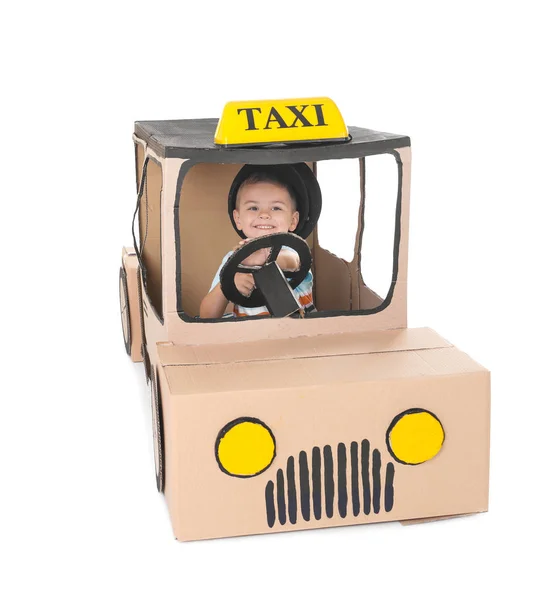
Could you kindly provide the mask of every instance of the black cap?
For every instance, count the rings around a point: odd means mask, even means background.
[[[233,216],[233,212],[236,206],[237,193],[242,183],[253,174],[264,173],[281,182],[289,188],[295,198],[299,215],[299,222],[293,233],[303,238],[307,238],[316,226],[322,207],[322,198],[319,184],[313,172],[306,163],[295,163],[291,164],[269,165],[256,165],[248,164],[243,166],[235,177],[231,186],[228,197],[228,210],[231,221],[236,231],[242,238],[246,237],[244,233],[237,229]]]

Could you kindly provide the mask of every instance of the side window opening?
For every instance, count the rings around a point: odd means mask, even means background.
[[[321,160],[317,165],[317,177],[322,193],[322,211],[317,226],[318,243],[315,247],[313,255],[314,259],[315,285],[314,293],[315,306],[320,311],[349,311],[353,309],[352,296],[353,281],[350,264],[354,260],[356,239],[358,229],[361,194],[360,159]]]
[[[358,216],[361,198],[360,167],[358,159],[342,159],[338,160],[321,161],[317,165],[317,176],[322,194],[322,212],[317,228],[320,246],[348,263],[353,260],[356,236],[358,225]]]
[[[364,159],[364,203],[362,236],[360,252],[360,275],[366,288],[377,295],[378,305],[387,297],[393,281],[394,267],[396,217],[399,179],[397,162],[392,154],[381,154],[369,156]]]
[[[151,305],[160,320],[163,320],[162,299],[162,272],[161,249],[161,208],[162,186],[162,166],[150,157],[146,165],[145,177],[143,191],[140,201],[139,218],[140,252],[146,273],[145,284],[145,289]],[[140,176],[137,171],[137,181]]]
[[[143,144],[135,142],[134,144],[135,152],[135,158],[136,180],[136,190],[138,194],[138,190],[139,192],[140,179],[142,175],[142,171],[145,157],[145,152]]]

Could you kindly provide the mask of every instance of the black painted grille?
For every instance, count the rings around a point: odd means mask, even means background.
[[[326,445],[322,450],[318,447],[313,447],[310,462],[307,452],[300,451],[297,461],[292,455],[287,459],[286,469],[278,469],[275,480],[268,481],[265,490],[266,515],[268,526],[273,527],[277,521],[282,526],[288,521],[294,525],[301,518],[306,521],[330,518],[336,513],[344,519],[350,510],[355,517],[361,514],[379,513],[382,507],[387,512],[392,510],[394,503],[394,463],[388,462],[382,471],[381,454],[376,448],[371,452],[369,440],[364,440],[360,443],[351,442],[348,453],[345,443],[338,443],[335,455],[331,446]]]

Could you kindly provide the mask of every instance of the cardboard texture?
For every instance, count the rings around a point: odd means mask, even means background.
[[[120,284],[122,329],[132,360],[146,359],[152,383],[155,464],[159,490],[164,491],[176,539],[190,540],[397,520],[409,523],[488,510],[490,381],[488,371],[430,329],[407,329],[407,283],[411,152],[408,137],[350,127],[351,140],[343,143],[221,148],[212,143],[217,119],[136,122],[134,138],[138,196],[135,228],[140,235],[135,249],[124,248]],[[313,257],[314,301],[317,311],[298,318],[198,319],[199,307],[226,253],[240,242],[227,213],[227,198],[232,181],[244,164],[281,164],[305,162],[315,170],[317,160],[352,158],[360,161],[361,205],[352,261],[343,260],[320,245],[320,223],[307,240]],[[361,252],[364,218],[366,156],[389,152],[398,165],[398,188],[391,288],[384,299],[366,285],[361,273]]]
[[[412,519],[404,520],[400,521],[401,525],[406,526],[416,525],[429,523],[439,521],[455,518],[459,518],[472,515],[472,513],[467,514],[455,515],[449,515],[419,519]]]
[[[184,540],[467,513],[488,510],[489,435],[489,372],[429,330],[368,333],[331,336],[323,340],[300,340],[299,347],[265,342],[257,356],[258,343],[190,348],[161,344],[159,350],[166,456],[165,492],[176,538]],[[229,422],[247,417],[257,419],[270,429],[275,439],[275,457],[268,469],[255,477],[233,477],[220,470],[213,450],[218,434]],[[435,414],[445,431],[445,440],[437,455],[420,465],[401,464],[391,455],[386,442],[387,429],[396,416],[417,407]],[[273,503],[268,516],[266,488],[273,485]],[[329,476],[326,467],[328,451],[332,454]],[[330,495],[326,492],[327,478],[332,482]],[[385,503],[390,492],[392,507]]]
[[[142,355],[141,351],[142,343],[142,332],[140,314],[140,303],[137,280],[138,274],[138,263],[135,251],[132,247],[124,247],[122,253],[122,264],[127,277],[128,304],[127,309],[128,313],[129,348],[128,352],[133,362],[138,362],[142,361]]]

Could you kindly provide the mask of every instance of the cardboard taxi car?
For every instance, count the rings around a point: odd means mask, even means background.
[[[411,153],[409,137],[346,126],[335,104],[327,98],[289,100],[229,103],[221,120],[211,119],[136,122],[134,137],[138,194],[134,223],[140,241],[123,249],[120,288],[123,332],[126,348],[133,361],[143,361],[151,389],[157,488],[165,494],[176,539],[189,540],[397,520],[402,521],[487,511],[488,503],[490,392],[489,372],[430,329],[407,329],[408,221]],[[305,165],[320,178],[321,166],[328,160],[353,159],[359,165],[361,198],[352,260],[344,260],[321,246],[320,206],[309,206],[303,232],[312,262],[314,311],[278,318],[273,307],[286,300],[286,277],[277,273],[264,284],[264,293],[273,309],[269,316],[201,319],[198,310],[224,253],[239,241],[226,210],[231,185],[244,165]],[[369,160],[383,154],[394,162],[396,190],[389,288],[382,295],[368,285],[362,271],[362,241],[366,228],[366,173]],[[310,194],[310,202],[320,203],[320,196]]]

